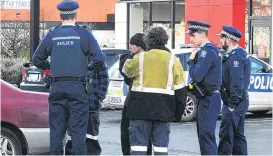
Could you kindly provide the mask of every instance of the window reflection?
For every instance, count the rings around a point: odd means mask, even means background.
[[[168,48],[171,48],[172,42],[171,40],[172,36],[172,30],[171,26],[172,16],[172,7],[171,2],[167,1],[165,2],[152,2],[152,26],[159,26],[164,28],[168,34],[169,36],[169,41],[167,45]],[[131,11],[130,32],[130,36],[138,32],[146,32],[148,31],[150,27],[148,21],[149,23],[149,17],[151,16],[149,13],[149,3],[132,3],[131,6]],[[185,5],[184,1],[178,1],[175,6],[176,11],[175,16],[175,48],[180,48],[180,45],[185,43]]]
[[[253,0],[252,15],[253,16],[271,16],[272,12],[271,13],[272,7],[272,0]]]
[[[267,63],[269,59],[270,57],[270,27],[253,27],[253,54],[254,54],[259,58],[265,60]]]

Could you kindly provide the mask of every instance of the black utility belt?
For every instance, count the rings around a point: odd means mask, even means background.
[[[88,82],[89,81],[89,77],[85,76],[86,77],[51,77],[51,81],[53,82],[60,81],[71,81],[84,82]]]
[[[213,92],[214,93],[220,92],[219,91],[220,88],[216,86],[213,85],[206,87],[204,85],[195,83],[191,83],[188,87],[188,91],[192,94],[195,95],[198,100],[200,100],[207,96],[212,96]]]

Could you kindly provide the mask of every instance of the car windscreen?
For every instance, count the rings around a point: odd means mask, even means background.
[[[112,70],[118,70],[119,68],[119,60],[115,62],[109,69],[109,71]]]
[[[108,69],[119,59],[119,56],[114,54],[108,55],[110,54],[106,55],[106,62]]]

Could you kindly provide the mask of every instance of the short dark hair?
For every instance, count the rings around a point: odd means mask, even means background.
[[[60,18],[63,20],[71,20],[75,19],[75,18],[77,14],[76,13],[74,14],[60,14]]]
[[[145,39],[145,34],[143,33],[136,33],[135,35],[131,37],[129,43],[133,45],[135,45],[143,49],[144,50],[148,49],[146,48]]]
[[[146,39],[146,43],[148,47],[159,46],[159,45],[164,46],[168,43],[168,39],[169,39],[167,32],[161,27],[156,27],[152,28],[148,31]]]
[[[198,30],[197,33],[202,34],[200,33],[205,33],[206,37],[208,36],[208,31],[206,30]]]

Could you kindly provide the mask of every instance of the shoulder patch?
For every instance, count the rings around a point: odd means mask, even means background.
[[[206,57],[207,53],[208,52],[204,50],[202,51],[201,52],[200,56],[202,57]]]
[[[57,26],[55,27],[50,28],[49,32],[50,30],[51,32],[55,29],[59,27],[60,26]]]
[[[233,67],[239,67],[239,61],[233,61]]]

